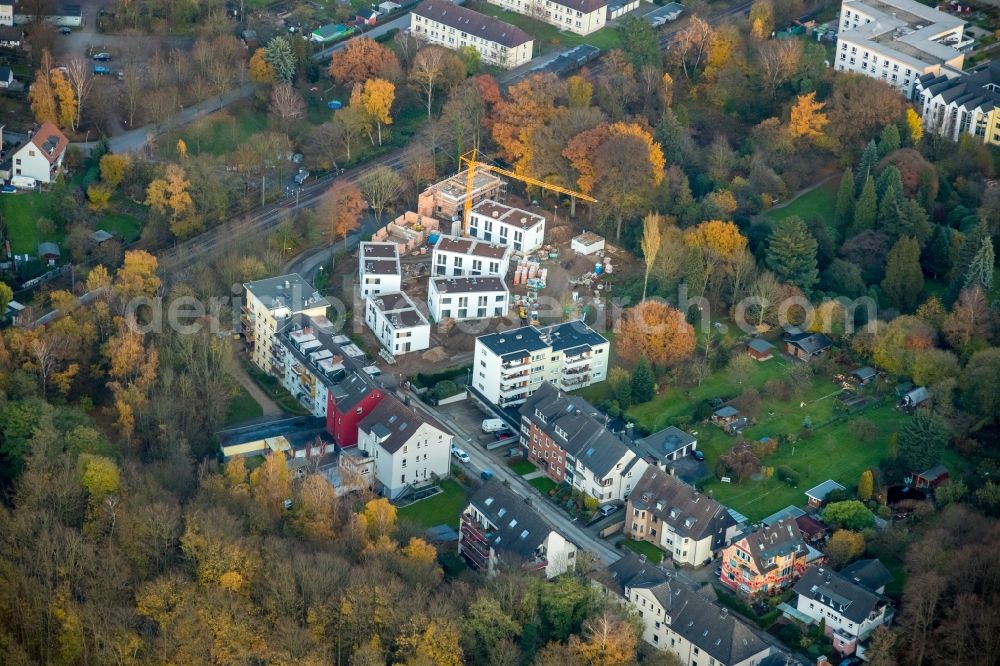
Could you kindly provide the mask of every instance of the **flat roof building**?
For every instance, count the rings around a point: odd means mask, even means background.
[[[359,264],[359,286],[362,298],[378,294],[399,292],[401,288],[401,270],[397,244],[389,242],[361,242],[358,250]]]

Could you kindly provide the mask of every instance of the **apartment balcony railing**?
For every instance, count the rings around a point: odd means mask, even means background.
[[[584,364],[589,363],[592,358],[590,354],[583,354],[581,355],[564,359],[564,366],[568,368]]]
[[[503,407],[512,406],[523,402],[528,398],[528,394],[526,391],[517,395],[506,397],[501,397],[500,399],[499,406]]]
[[[530,374],[530,369],[527,365],[522,367],[503,371],[501,375],[502,380],[513,380],[527,378]]]
[[[502,369],[504,370],[527,366],[530,362],[530,357],[525,357],[521,359],[517,359],[502,363]]]
[[[502,383],[501,386],[500,395],[503,397],[508,397],[520,394],[525,393],[528,385],[528,382],[522,381],[506,389]]]
[[[568,376],[574,376],[586,373],[590,371],[590,364],[582,365],[575,366],[571,368],[565,368],[561,374],[565,377]]]
[[[563,387],[576,387],[586,382],[589,378],[589,374],[579,374],[581,375],[563,376],[561,379],[561,383]]]

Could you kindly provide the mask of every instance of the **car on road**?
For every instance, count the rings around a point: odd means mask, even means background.
[[[456,448],[453,452],[453,456],[461,462],[464,463],[468,463],[471,461],[470,457],[466,451],[460,448]]]
[[[296,184],[300,185],[304,184],[306,180],[310,177],[310,171],[303,169],[299,169],[298,173],[294,176],[294,180]]]
[[[616,504],[610,504],[600,507],[600,514],[605,517],[610,515],[618,510],[620,506]]]
[[[105,62],[110,61],[112,58],[111,54],[105,52],[101,52],[92,56],[93,61]]]
[[[722,566],[718,567],[714,570],[714,574],[716,578],[721,578],[722,572]]]
[[[696,461],[704,461],[705,459],[705,454],[701,451],[696,449],[692,453],[692,455]]]
[[[111,69],[105,66],[95,65],[93,71],[94,75],[109,75],[112,73]]]
[[[488,469],[486,469],[481,472],[480,477],[484,480],[490,480],[494,475],[492,471]]]
[[[72,30],[68,27],[65,26],[61,27],[59,31],[61,35],[68,35],[72,34]]]

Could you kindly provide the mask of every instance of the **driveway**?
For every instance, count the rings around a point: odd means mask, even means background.
[[[239,363],[232,364],[232,374],[262,408],[263,416],[268,417],[283,415],[284,411],[258,386]]]

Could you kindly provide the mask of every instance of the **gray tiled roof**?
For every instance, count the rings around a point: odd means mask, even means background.
[[[444,0],[428,0],[413,10],[413,14],[442,24],[473,36],[511,48],[532,41],[531,36],[516,26]]]
[[[634,443],[643,453],[647,453],[659,459],[663,458],[697,441],[692,435],[674,426],[668,427],[641,439],[635,441]]]
[[[771,557],[786,556],[796,551],[805,552],[805,545],[802,539],[800,530],[794,519],[786,517],[774,524],[751,533],[744,538],[749,554],[754,558],[758,573],[765,573],[776,566],[766,564]]]
[[[495,526],[489,538],[491,546],[499,552],[511,552],[522,558],[530,558],[552,531],[539,514],[514,493],[499,481],[493,479],[483,484],[472,496],[470,503]]]
[[[502,278],[492,276],[460,277],[455,278],[443,277],[432,277],[431,280],[438,294],[455,294],[489,292],[506,292],[507,288]]]
[[[850,564],[841,571],[841,575],[872,592],[876,592],[893,580],[893,576],[879,559],[861,559]]]
[[[529,397],[519,410],[521,416],[533,423],[571,456],[590,469],[596,478],[602,478],[612,471],[617,463],[630,451],[629,447],[608,431],[603,424],[603,415],[583,398],[564,393],[548,382],[544,383]],[[536,414],[537,410],[545,418],[544,423]],[[557,426],[564,435],[556,431]]]
[[[554,351],[569,352],[575,350],[585,351],[599,345],[606,344],[608,340],[580,320],[575,320],[542,328],[527,326],[500,332],[479,336],[478,341],[499,356],[519,357],[551,346]]]
[[[885,603],[881,597],[831,569],[826,567],[809,567],[792,589],[799,595],[824,605],[856,624],[860,624],[881,605]]]
[[[837,490],[845,490],[845,487],[839,483],[831,479],[829,479],[805,491],[806,496],[819,501],[823,501],[827,496],[830,493]]]
[[[651,513],[682,536],[698,541],[711,536],[713,550],[725,546],[725,538],[727,529],[737,524],[725,506],[701,493],[664,471],[650,466],[640,479],[629,496],[629,502],[634,507]]]
[[[445,428],[428,417],[424,417],[391,395],[387,395],[358,425],[359,430],[375,434],[380,438],[380,446],[390,453],[395,453],[407,442],[421,425],[428,423],[445,433],[449,432]]]

